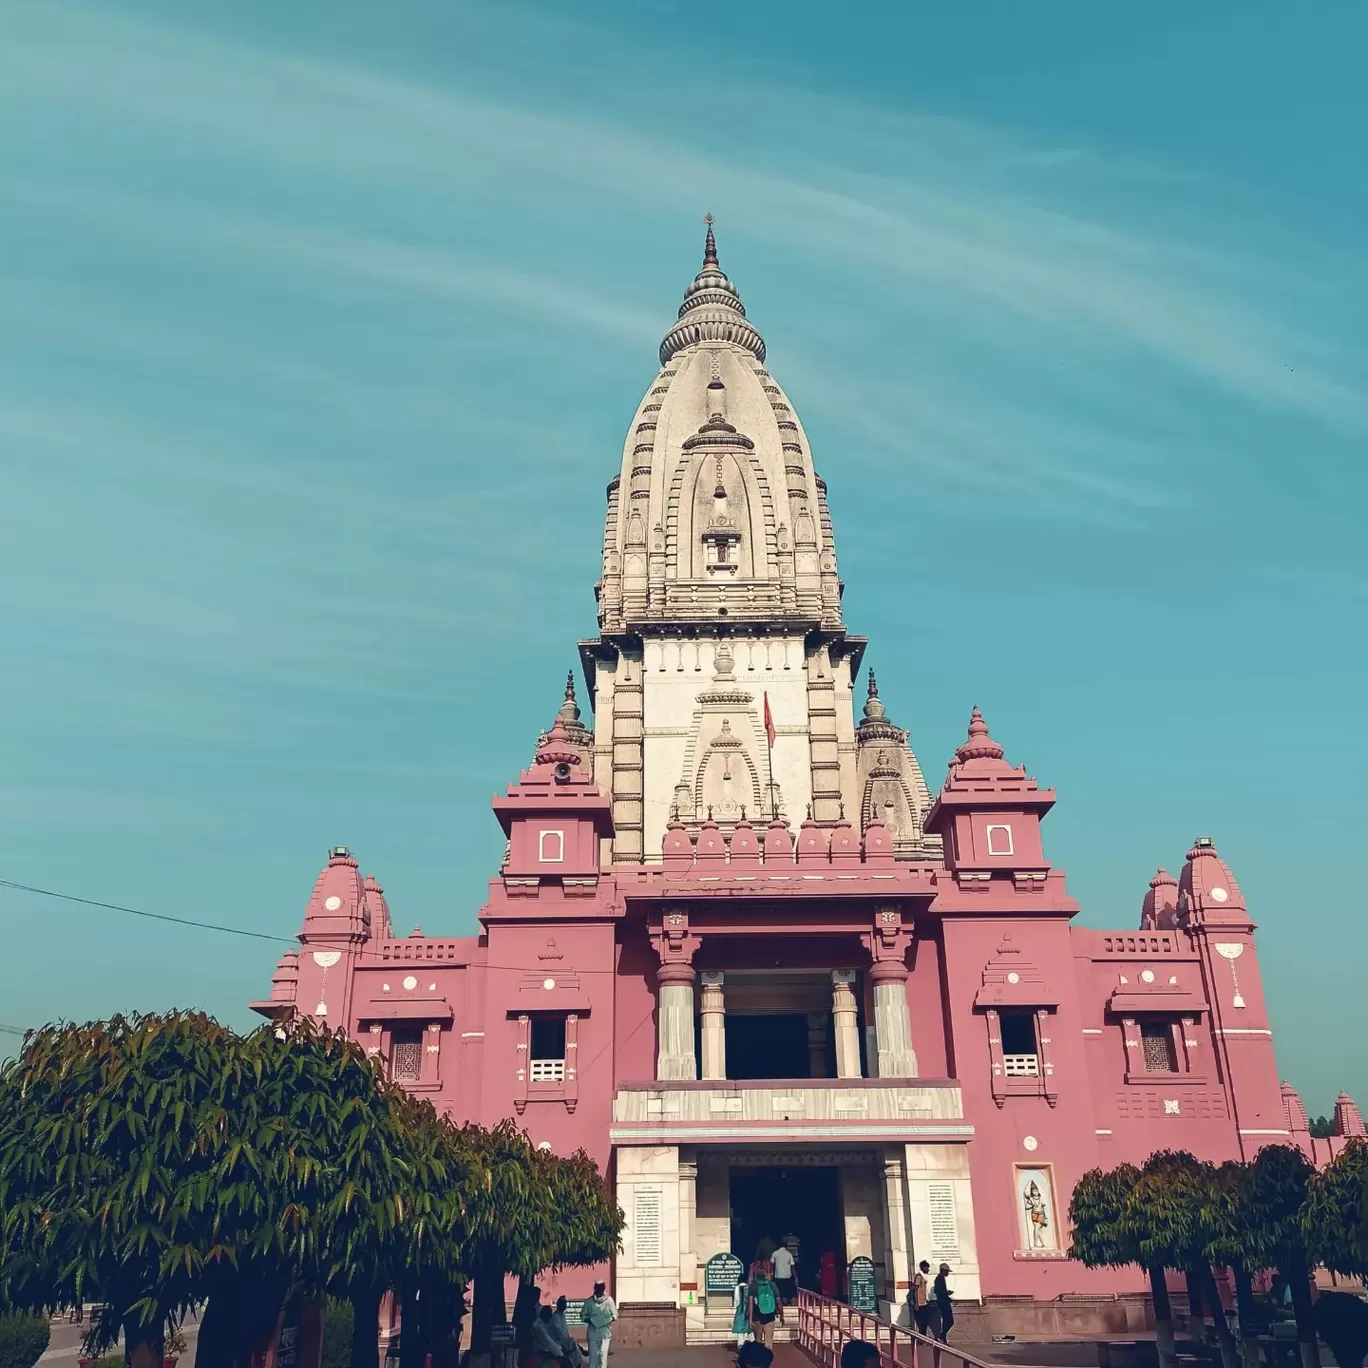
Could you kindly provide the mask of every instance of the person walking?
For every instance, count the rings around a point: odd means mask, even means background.
[[[594,1283],[593,1296],[584,1302],[581,1312],[581,1320],[587,1327],[589,1368],[606,1368],[606,1360],[610,1350],[612,1324],[618,1317],[618,1311],[614,1300],[606,1294],[606,1285],[602,1280]]]
[[[768,1347],[772,1346],[774,1322],[782,1316],[782,1306],[778,1290],[774,1281],[775,1269],[770,1256],[773,1246],[768,1240],[761,1240],[756,1256],[749,1269],[748,1296],[751,1329],[756,1342]]]
[[[933,1336],[932,1321],[934,1310],[931,1300],[930,1264],[924,1260],[919,1265],[912,1282],[908,1298],[912,1311],[914,1327],[919,1334],[926,1336]]]
[[[737,1336],[738,1352],[750,1337],[750,1285],[746,1278],[741,1278],[735,1290],[735,1311],[732,1326],[732,1333]]]
[[[835,1254],[832,1250],[826,1250],[821,1257],[819,1267],[819,1289],[822,1296],[829,1300],[835,1299],[838,1292],[838,1279]]]
[[[952,1293],[947,1284],[947,1278],[951,1271],[950,1266],[946,1263],[941,1263],[933,1285],[933,1296],[940,1321],[937,1337],[943,1342],[948,1342],[948,1334],[954,1323],[954,1315],[951,1303]]]
[[[782,1243],[774,1252],[772,1259],[775,1280],[781,1300],[785,1306],[796,1303],[796,1259],[791,1249]]]

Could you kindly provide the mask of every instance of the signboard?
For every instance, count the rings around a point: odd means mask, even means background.
[[[633,1224],[635,1263],[636,1267],[651,1267],[663,1265],[663,1254],[661,1208],[661,1189],[657,1187],[636,1188],[634,1195]]]
[[[704,1273],[704,1285],[705,1295],[724,1293],[731,1295],[743,1276],[743,1264],[740,1258],[730,1252],[715,1254],[706,1263]]]
[[[858,1256],[850,1262],[848,1270],[848,1304],[852,1310],[867,1313],[876,1314],[878,1310],[878,1301],[875,1280],[875,1271],[873,1261],[865,1256]]]
[[[509,1323],[497,1323],[490,1326],[490,1338],[491,1348],[499,1349],[510,1347],[515,1343],[515,1327]]]
[[[956,1205],[954,1185],[949,1182],[932,1182],[927,1185],[928,1206],[931,1230],[931,1242],[930,1261],[934,1265],[944,1262],[955,1264],[960,1257]]]

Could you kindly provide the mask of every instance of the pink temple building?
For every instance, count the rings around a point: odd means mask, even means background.
[[[1299,1097],[1280,1081],[1250,912],[1234,875],[1207,837],[1196,838],[1176,879],[1160,869],[1144,892],[1137,928],[1105,932],[1073,924],[1080,909],[1046,854],[1042,825],[1057,796],[1008,760],[977,708],[936,792],[867,674],[862,706],[855,696],[867,640],[846,631],[827,494],[796,413],[765,365],[765,345],[719,264],[710,226],[704,262],[659,350],[661,366],[634,415],[608,496],[596,636],[578,645],[595,724],[583,723],[573,687],[528,767],[491,806],[508,842],[473,937],[397,936],[381,886],[340,846],[317,879],[294,951],[280,960],[262,1015],[297,1011],[346,1028],[399,1080],[460,1119],[516,1118],[537,1143],[565,1153],[583,1145],[608,1174],[628,1219],[621,1253],[605,1275],[623,1305],[676,1305],[691,1337],[708,1335],[708,1261],[731,1252],[748,1260],[759,1237],[796,1237],[800,1278],[811,1279],[821,1253],[871,1260],[880,1298],[900,1302],[918,1260],[951,1263],[958,1302],[1141,1292],[1139,1270],[1089,1272],[1066,1260],[1068,1195],[1082,1172],[1178,1147],[1218,1162],[1291,1141],[1322,1162],[1366,1128],[1352,1100],[1341,1094],[1332,1139],[1313,1141]]]

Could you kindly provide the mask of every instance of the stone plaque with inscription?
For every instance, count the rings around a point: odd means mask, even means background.
[[[663,1248],[661,1214],[661,1189],[654,1187],[642,1187],[635,1190],[633,1214],[633,1231],[635,1242],[635,1261],[638,1268],[663,1265]]]
[[[942,1262],[953,1264],[960,1258],[955,1192],[954,1185],[948,1182],[928,1183],[928,1204],[931,1232],[931,1246],[929,1260],[934,1266]]]

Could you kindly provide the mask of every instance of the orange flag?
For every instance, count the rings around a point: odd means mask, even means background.
[[[776,733],[767,694],[767,691],[764,695],[763,708],[763,718],[768,745],[772,750],[776,737]]]

